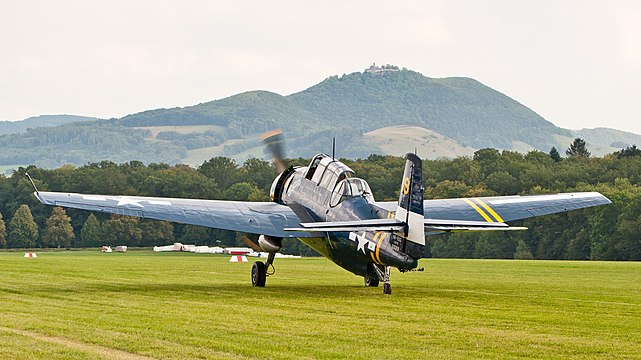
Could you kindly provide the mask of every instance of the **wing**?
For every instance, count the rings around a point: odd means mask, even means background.
[[[609,199],[597,192],[583,192],[579,193],[567,193],[548,195],[511,196],[450,199],[424,200],[424,209],[425,217],[433,219],[491,222],[501,223],[516,220],[596,206],[612,203]],[[380,203],[376,202],[377,205],[389,211],[396,211],[397,202],[388,202]]]
[[[299,232],[294,235],[283,228],[296,227],[300,224],[300,220],[289,207],[271,202],[248,202],[169,198],[126,196],[90,195],[71,193],[47,192],[38,191],[33,194],[44,204],[56,206],[154,219],[242,232],[267,235],[277,237],[312,237],[309,233]]]

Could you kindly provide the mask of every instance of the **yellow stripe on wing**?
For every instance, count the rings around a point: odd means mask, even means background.
[[[503,220],[493,209],[480,199],[478,198],[474,198],[475,201],[479,204],[496,219],[496,221],[500,222],[504,222]]]
[[[462,199],[467,203],[473,208],[488,222],[493,222],[493,220],[478,206],[475,203],[468,199]]]

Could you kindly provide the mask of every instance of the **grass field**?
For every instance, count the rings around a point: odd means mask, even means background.
[[[79,251],[75,252],[41,252],[36,260],[23,258],[23,253],[0,253],[0,359],[61,358],[155,358],[170,359],[193,358],[342,358],[365,359],[474,358],[641,358],[641,263],[538,261],[444,260],[421,261],[427,271],[402,274],[392,272],[393,294],[385,297],[380,288],[364,288],[361,280],[324,259],[277,259],[277,275],[268,279],[266,288],[251,288],[249,276],[251,263],[235,264],[227,262],[229,257],[178,253],[131,252],[126,254]]]

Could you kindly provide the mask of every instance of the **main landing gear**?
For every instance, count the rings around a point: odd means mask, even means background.
[[[253,264],[251,274],[252,286],[257,287],[265,287],[266,281],[267,276],[275,274],[273,263],[275,257],[275,253],[269,253],[268,257],[266,262],[258,261]],[[272,272],[268,272],[268,270],[271,266]]]
[[[374,265],[373,267],[378,277],[364,277],[365,286],[370,287],[378,287],[380,281],[383,281],[383,294],[391,294],[392,290],[390,282],[390,266],[384,266]]]

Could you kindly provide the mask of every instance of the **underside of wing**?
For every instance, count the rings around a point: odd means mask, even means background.
[[[424,208],[425,216],[434,219],[473,221],[492,223],[500,223],[557,213],[612,203],[609,199],[597,192],[582,192],[578,193],[568,193],[545,195],[511,196],[449,199],[424,200]],[[386,210],[393,211],[397,207],[395,202],[375,203]]]
[[[294,233],[283,230],[290,227],[297,226],[301,221],[289,207],[271,202],[250,202],[148,197],[126,196],[94,195],[40,191],[33,193],[43,204],[70,208],[147,218],[235,231],[279,237],[293,237]],[[309,237],[313,235],[305,232],[297,232],[295,237]]]

